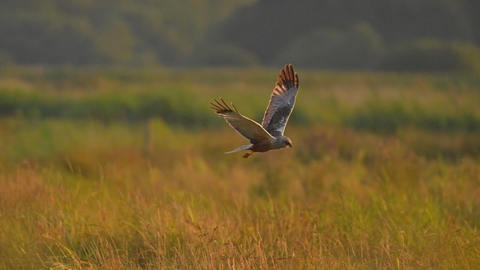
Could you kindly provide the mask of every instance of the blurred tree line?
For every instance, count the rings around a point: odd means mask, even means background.
[[[0,63],[55,65],[125,65],[134,66],[157,65],[180,65],[192,52],[194,47],[206,37],[207,28],[213,24],[225,19],[239,6],[252,2],[252,0],[83,0],[2,0],[0,4]]]
[[[188,66],[219,66],[282,65],[288,61],[304,68],[347,69],[420,70],[448,71],[453,70],[480,70],[480,0],[318,0],[277,1],[272,0],[81,0],[3,0],[0,4],[0,64],[55,65]]]

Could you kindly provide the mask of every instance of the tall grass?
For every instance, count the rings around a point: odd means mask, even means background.
[[[297,105],[303,115],[288,126],[286,132],[295,145],[292,149],[253,155],[250,159],[242,159],[239,154],[226,155],[222,153],[246,142],[210,111],[212,124],[206,126],[174,125],[160,117],[153,117],[150,123],[151,138],[146,143],[143,121],[123,121],[88,118],[11,116],[0,121],[0,268],[11,269],[35,268],[72,269],[453,269],[474,269],[480,261],[480,199],[479,130],[461,128],[454,130],[426,128],[419,124],[399,125],[388,131],[347,126],[342,119],[370,106],[373,101],[387,110],[394,110],[389,104],[405,102],[406,115],[415,115],[422,111],[432,115],[439,105],[454,117],[462,114],[452,109],[461,103],[460,111],[479,114],[473,100],[478,94],[474,86],[461,90],[452,88],[454,78],[445,80],[445,90],[433,83],[441,78],[417,75],[321,74],[306,72]],[[238,108],[254,118],[260,118],[270,91],[263,78],[275,73],[242,71],[242,81],[234,71],[222,71],[219,76],[211,70],[167,75],[161,80],[149,74],[99,75],[109,85],[126,85],[124,91],[136,98],[135,91],[152,91],[162,85],[187,85],[182,93],[168,93],[180,104],[208,104],[209,98],[221,95],[228,100],[234,100]],[[96,94],[73,89],[72,75],[49,82],[48,76],[40,75],[36,82],[28,81],[19,70],[0,80],[5,85],[28,85],[21,90],[27,97],[37,92],[38,83],[49,85],[58,80],[69,87],[61,92],[51,91],[51,97],[58,100],[67,95],[96,99]],[[95,85],[107,96],[114,90]],[[250,102],[247,97],[256,91],[260,97]],[[190,93],[202,93],[197,100],[189,99]],[[133,82],[137,90],[126,89]]]

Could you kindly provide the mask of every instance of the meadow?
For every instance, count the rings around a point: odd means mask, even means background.
[[[223,154],[247,142],[209,109],[209,101],[220,96],[234,104],[244,114],[260,122],[279,70],[264,69],[236,70],[166,70],[9,68],[0,71],[0,268],[5,269],[477,269],[480,261],[480,76],[473,74],[330,73],[299,70],[300,90],[296,106],[285,133],[293,140],[293,148],[254,155],[248,159],[241,158],[242,153]]]

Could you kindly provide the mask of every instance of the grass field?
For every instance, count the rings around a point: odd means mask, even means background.
[[[301,82],[297,105],[286,132],[293,142],[293,148],[256,155],[243,160],[240,154],[223,155],[246,142],[209,109],[209,101],[219,96],[234,103],[247,116],[260,121],[278,70],[196,70],[186,71],[9,69],[0,71],[0,268],[9,269],[478,269],[480,260],[480,79],[475,75],[376,74],[299,72]]]

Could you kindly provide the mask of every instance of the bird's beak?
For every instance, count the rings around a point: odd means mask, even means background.
[[[293,147],[291,143],[288,143],[288,145],[291,149]]]

